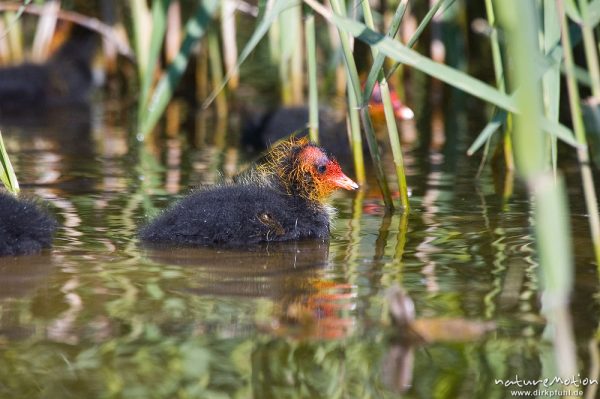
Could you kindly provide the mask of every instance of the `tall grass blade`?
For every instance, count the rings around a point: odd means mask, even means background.
[[[59,9],[60,9],[60,2],[55,0],[44,3],[43,8],[43,12],[38,20],[32,48],[32,59],[35,61],[41,62],[47,59],[49,50],[50,43],[55,31]]]
[[[596,38],[594,36],[593,25],[588,24],[587,18],[585,18],[581,27],[582,30],[586,60],[587,65],[591,79],[593,96],[598,100],[600,100],[600,69],[598,57],[597,42]],[[579,4],[581,12],[584,17],[589,13],[588,4],[588,0],[579,0]]]
[[[543,99],[544,110],[547,118],[551,121],[558,122],[559,114],[560,90],[560,62],[555,62],[549,68],[542,77]],[[560,42],[560,23],[558,19],[558,13],[555,0],[543,0],[543,50],[546,55],[551,55],[556,47],[556,44]],[[557,173],[557,137],[549,137],[550,154],[551,165],[556,178]]]
[[[362,142],[360,125],[361,126],[359,110],[359,106],[357,102],[356,96],[348,95],[348,127],[350,134],[350,140],[356,176],[355,176],[359,185],[364,185],[366,181],[366,175]],[[348,88],[347,90],[348,94],[352,93],[352,88],[348,79],[347,83]]]
[[[448,3],[448,6],[452,4],[454,0],[437,0],[435,4],[431,7],[423,19],[420,23],[407,44],[407,47],[412,48],[418,40],[425,29],[429,24],[435,15],[444,3]],[[403,62],[396,62],[392,67],[385,78],[389,79],[391,76],[402,63]]]
[[[492,61],[493,61],[496,86],[501,92],[506,93],[506,89],[505,74],[498,34],[497,23],[492,0],[485,0],[486,14],[489,24],[492,29],[490,36],[490,42],[492,53]],[[505,129],[503,140],[504,152],[504,159],[507,170],[514,170],[514,159],[512,145],[512,140],[510,134],[510,129]],[[490,134],[487,145],[489,146],[489,138],[491,138],[491,134]]]
[[[491,137],[506,121],[507,117],[507,112],[501,111],[496,113],[492,119],[484,128],[467,151],[467,155],[471,156],[483,146]]]
[[[377,181],[381,189],[385,204],[388,209],[393,209],[394,207],[380,155],[379,146],[376,139],[371,119],[367,107],[360,107],[360,115],[370,153],[375,167]],[[347,91],[349,96],[354,96],[356,104],[361,104],[361,88],[358,74],[349,39],[345,31],[338,26],[338,31],[342,46],[345,64],[351,90]],[[343,15],[344,11],[339,0],[331,0],[331,5],[334,11],[333,16]],[[320,5],[311,0],[308,4],[318,12],[322,14],[324,8]],[[326,13],[330,12],[326,9]]]
[[[588,6],[588,11],[586,16],[585,17],[585,23],[589,25],[590,26],[595,26],[599,24],[600,22],[600,0],[593,0]]]
[[[575,138],[572,130],[563,125],[556,122],[550,120],[543,116],[540,119],[540,124],[542,129],[546,132],[555,137],[559,139],[565,143],[573,147],[579,149],[583,147]]]
[[[6,28],[3,32],[2,36],[7,35],[10,52],[10,60],[14,63],[20,63],[24,58],[23,34],[22,25],[22,20],[16,16],[21,14],[10,12],[5,13],[5,24]]]
[[[307,65],[308,83],[309,101],[309,136],[312,141],[318,143],[319,141],[319,121],[318,114],[319,110],[318,99],[317,65],[315,20],[313,12],[309,11],[305,19],[305,34]]]
[[[208,32],[207,43],[211,75],[212,87],[217,87],[221,85],[223,81],[223,75],[221,49],[218,36],[216,31],[212,30]],[[217,114],[220,119],[226,117],[228,108],[226,94],[225,96],[225,91],[221,91],[217,96],[216,101]]]
[[[298,54],[301,54],[301,11],[300,2],[292,7],[289,7],[279,13],[279,26],[277,38],[277,44],[279,48],[278,57],[280,76],[279,76],[281,88],[282,102],[286,105],[296,105],[302,100],[297,97],[301,97],[302,89],[297,87],[299,81],[301,87],[302,78],[298,76]]]
[[[226,70],[232,70],[237,62],[238,51],[236,38],[237,34],[235,9],[236,10],[236,0],[223,0],[221,7],[221,36],[223,43],[223,58]],[[239,84],[239,73],[234,73],[228,83],[230,89],[235,90]]]
[[[270,10],[268,7],[263,18],[260,22],[240,54],[237,62],[233,70],[229,70],[225,76],[221,85],[213,90],[209,96],[204,102],[202,106],[203,108],[207,108],[214,100],[216,96],[224,87],[231,78],[234,73],[238,70],[240,66],[247,58],[267,32],[280,13],[284,10],[295,5],[300,1],[297,0],[277,0]]]
[[[514,67],[511,71],[511,83],[519,88],[517,92],[517,102],[522,113],[515,116],[514,140],[515,158],[518,171],[526,181],[534,202],[534,225],[542,279],[545,306],[543,311],[556,332],[553,338],[554,348],[554,361],[561,377],[565,377],[577,374],[576,354],[574,350],[571,327],[564,318],[556,318],[557,314],[561,315],[568,314],[568,300],[571,292],[574,272],[568,222],[568,212],[565,199],[566,195],[561,179],[555,180],[553,175],[547,171],[544,159],[544,136],[541,128],[539,115],[544,107],[540,83],[536,69],[540,67],[535,62],[539,48],[536,9],[533,2],[497,2],[500,19],[505,30],[508,55],[513,62]],[[521,24],[520,19],[530,21],[532,24]]]
[[[582,18],[580,12],[577,7],[575,0],[564,0],[564,6],[566,14],[571,19],[577,23],[580,24],[582,23]]]
[[[589,156],[580,102],[579,90],[574,75],[574,65],[569,28],[562,0],[558,0],[558,6],[560,18],[562,46],[564,50],[565,64],[567,79],[567,87],[572,120],[577,141],[581,146],[577,153],[580,164],[580,170],[582,177],[585,198],[597,266],[600,271],[600,217],[598,213],[598,207],[596,194],[592,175],[589,163]]]
[[[509,95],[504,93],[481,81],[451,67],[437,63],[394,40],[372,30],[362,23],[332,13],[313,0],[304,0],[308,5],[343,31],[348,33],[371,46],[373,46],[390,58],[408,65],[463,91],[513,113],[519,113],[513,93]],[[545,116],[540,116],[540,122],[544,130],[556,136],[571,146],[579,147],[578,143],[574,140],[571,130],[563,125],[548,120]],[[536,76],[541,76],[540,71],[536,71]]]
[[[304,74],[303,69],[304,63],[303,58],[304,56],[302,42],[303,30],[302,17],[302,7],[300,6],[292,8],[292,10],[294,15],[292,21],[295,40],[294,44],[295,50],[291,55],[290,64],[291,83],[292,103],[295,104],[304,104]]]
[[[156,69],[158,65],[161,51],[165,36],[167,21],[167,12],[170,0],[154,0],[152,4],[151,15],[151,30],[149,46],[148,50],[144,75],[140,77],[140,96],[138,104],[138,112],[139,120],[143,120],[147,111],[146,107],[151,87],[153,82]]]
[[[381,73],[385,59],[385,55],[379,52],[375,57],[373,64],[370,69],[369,73],[365,82],[363,92],[363,100],[367,102],[364,104],[368,103],[380,73]],[[398,30],[403,17],[407,8],[407,0],[401,0],[394,14],[389,28],[387,33],[387,37],[394,38]]]
[[[371,46],[376,47],[378,51],[392,59],[412,67],[477,97],[496,105],[511,112],[516,112],[517,108],[514,99],[483,82],[444,64],[439,64],[394,40],[370,29],[365,25],[357,21],[332,13],[312,0],[305,0],[313,9],[338,27],[341,31],[349,34]]]
[[[198,40],[205,34],[216,10],[219,2],[216,0],[208,0],[202,2],[194,16],[190,18],[186,24],[185,35],[180,51],[174,60],[162,75],[150,100],[148,110],[144,118],[140,123],[139,134],[139,139],[144,139],[154,127],[160,118],[172,96],[175,88],[186,68],[190,58],[193,49]]]
[[[168,64],[172,62],[178,53],[182,40],[182,33],[183,29],[182,24],[182,13],[180,0],[171,0],[169,5],[168,5],[165,37],[164,42],[164,54],[165,62]]]
[[[400,194],[401,206],[405,211],[409,211],[408,191],[403,161],[403,156],[396,121],[396,116],[394,111],[388,84],[382,69],[378,70],[378,81],[383,104],[386,123],[398,181],[398,187]],[[369,2],[362,2],[365,21],[370,28],[374,30],[374,25]],[[399,26],[403,12],[396,12],[396,15],[401,14],[397,17],[387,37],[393,37]],[[368,104],[371,93],[365,90],[363,94],[363,104]],[[372,51],[373,55],[376,60],[380,55],[377,49],[372,46]],[[406,2],[401,2],[398,8],[406,9]]]
[[[150,20],[150,14],[146,0],[129,0],[129,6],[132,15],[134,47],[138,70],[138,77],[141,83],[143,82],[147,73],[147,68],[149,57],[149,38],[147,33],[151,31]]]
[[[0,179],[6,188],[12,193],[16,195],[20,190],[17,178],[11,163],[4,145],[1,132],[0,133],[0,167],[1,165],[0,174]]]

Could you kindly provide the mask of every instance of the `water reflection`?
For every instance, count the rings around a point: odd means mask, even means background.
[[[310,241],[285,244],[281,243],[245,250],[221,250],[209,248],[144,248],[144,255],[156,263],[193,267],[192,291],[200,295],[214,295],[256,297],[267,297],[279,301],[310,291],[312,286],[310,280],[316,278],[316,271],[328,266],[328,243]]]
[[[174,109],[167,131],[143,146],[133,140],[127,122],[108,107],[77,115],[27,126],[6,124],[3,131],[25,192],[46,199],[62,223],[53,250],[38,257],[0,259],[0,397],[69,397],[99,397],[257,397],[423,397],[506,397],[507,388],[494,384],[494,379],[515,376],[536,378],[542,375],[549,345],[541,338],[546,321],[539,316],[537,261],[529,226],[529,202],[518,182],[508,191],[487,167],[474,182],[479,161],[454,158],[444,150],[423,152],[418,146],[406,154],[412,212],[387,214],[372,180],[362,192],[337,194],[332,204],[339,210],[329,243],[305,242],[270,246],[252,251],[140,247],[135,235],[138,226],[192,188],[226,179],[240,169],[247,156],[237,148],[229,127],[201,112],[194,127],[173,122],[182,111]],[[596,301],[590,300],[598,289],[584,209],[574,208],[573,220],[578,270],[572,313],[579,363],[593,373],[593,360],[588,359],[598,324]],[[420,339],[401,337],[387,319],[386,288],[400,282],[417,309],[412,328]],[[435,143],[463,139],[449,136],[449,124],[437,119]],[[489,335],[469,334],[470,328],[483,331],[490,321],[497,326]],[[581,195],[574,185],[569,195]],[[178,129],[187,134],[171,134]]]

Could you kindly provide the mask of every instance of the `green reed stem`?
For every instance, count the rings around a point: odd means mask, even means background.
[[[580,103],[580,97],[574,71],[574,63],[568,26],[568,22],[566,16],[563,1],[559,0],[557,1],[560,18],[562,43],[567,82],[567,88],[569,96],[569,101],[576,139],[580,146],[577,151],[580,167],[580,172],[582,177],[584,193],[594,248],[596,263],[599,271],[600,269],[600,222],[597,201],[591,169],[588,149]]]
[[[175,88],[182,76],[192,55],[192,51],[198,41],[206,32],[216,10],[218,5],[218,0],[207,0],[200,3],[195,14],[187,21],[185,29],[185,36],[181,45],[179,52],[167,69],[161,76],[152,95],[148,105],[148,110],[143,120],[139,121],[139,139],[144,139],[154,127],[160,118],[166,108],[168,103],[172,97]]]
[[[319,141],[318,95],[316,42],[315,25],[315,19],[312,10],[309,10],[305,20],[305,36],[307,60],[308,83],[309,99],[309,136],[311,141],[318,143]]]
[[[384,54],[378,53],[375,57],[364,86],[363,93],[363,105],[366,106],[369,102],[371,95],[379,76],[383,69],[382,69],[386,58]],[[395,12],[386,36],[393,38],[395,37],[407,8],[407,0],[402,0],[399,4]],[[373,26],[372,19],[369,6],[369,17],[371,20],[371,26]],[[368,7],[368,3],[363,2],[363,8]],[[365,19],[368,17],[365,13]]]
[[[398,181],[398,187],[400,194],[401,205],[404,210],[408,211],[410,207],[408,199],[408,193],[406,181],[406,177],[403,162],[403,157],[396,120],[388,84],[381,67],[378,72],[378,80],[383,103],[386,122],[390,143],[392,150],[396,173]],[[374,24],[369,3],[366,1],[362,1],[365,22],[368,27],[374,30]],[[397,32],[403,13],[406,8],[406,2],[401,2],[395,15],[396,17],[394,23]],[[375,60],[381,55],[375,47],[371,47],[372,54]],[[365,90],[363,97],[363,104],[367,104],[371,95]],[[391,28],[387,35],[391,37],[395,36],[395,31]]]
[[[235,71],[228,82],[228,87],[233,91],[237,90],[239,83],[239,72],[234,70],[237,63],[238,56],[237,39],[236,41],[237,33],[236,20],[235,15],[237,4],[237,0],[223,0],[221,4],[221,38],[223,42],[223,47],[224,61],[226,70],[233,70]]]
[[[292,52],[290,60],[291,85],[292,93],[292,100],[294,105],[304,104],[304,74],[303,67],[304,63],[303,60],[304,54],[302,50],[302,37],[303,33],[302,30],[303,26],[302,21],[302,8],[300,4],[294,8],[293,21],[295,40],[295,50]]]
[[[222,58],[221,49],[218,36],[216,30],[209,30],[207,34],[207,43],[212,84],[213,88],[222,86],[223,84],[224,74],[222,66]],[[225,92],[224,90],[219,92],[216,98],[216,107],[218,118],[224,118],[227,114],[227,110],[228,106]]]
[[[455,0],[438,0],[431,8],[427,13],[411,37],[406,45],[409,48],[413,47],[418,40],[437,12],[446,1],[449,5]],[[396,62],[392,67],[386,76],[388,80],[402,63],[400,62]]]
[[[354,165],[357,183],[362,186],[366,181],[366,173],[364,163],[364,159],[360,126],[361,125],[359,111],[359,107],[355,96],[349,94],[353,91],[349,80],[347,80],[348,101],[349,103],[348,116],[351,146],[353,155]]]
[[[560,61],[548,68],[542,78],[544,111],[549,121],[558,122],[559,118],[560,88]],[[560,24],[555,0],[543,0],[543,47],[544,53],[548,57],[560,41]],[[550,146],[550,161],[554,175],[557,176],[557,137],[551,136],[547,138]]]
[[[150,37],[149,45],[148,49],[144,49],[146,59],[138,61],[147,63],[143,69],[144,73],[139,76],[140,80],[140,96],[138,100],[138,114],[139,120],[143,120],[146,112],[146,107],[152,84],[154,80],[154,75],[159,62],[165,36],[167,21],[167,12],[170,0],[155,0],[152,4],[151,14]],[[142,33],[147,35],[148,31]]]
[[[392,209],[394,208],[383,166],[370,115],[366,107],[360,108],[360,116],[371,155],[375,168],[377,180],[382,191],[384,201],[387,208]],[[343,30],[338,29],[343,51],[345,63],[352,89],[349,93],[349,96],[354,96],[357,104],[361,103],[361,87],[355,62],[353,56],[348,36]],[[334,14],[343,16],[344,12],[342,8],[339,0],[331,0],[331,4]]]
[[[489,25],[492,29],[490,35],[490,42],[492,54],[492,60],[493,62],[496,85],[499,90],[506,92],[505,80],[504,79],[504,71],[498,35],[497,24],[495,13],[493,7],[492,0],[485,0],[486,13]]]
[[[149,23],[149,12],[146,0],[129,0],[129,7],[131,11],[133,26],[134,46],[138,70],[138,76],[140,82],[144,81],[147,71],[149,55],[149,49],[147,35],[151,30]]]
[[[486,12],[488,22],[492,30],[490,36],[490,40],[496,85],[501,92],[506,93],[505,75],[500,46],[498,36],[497,23],[492,1],[493,0],[485,0]],[[509,170],[514,170],[514,161],[512,141],[509,130],[505,128],[504,135],[504,155],[506,167]]]
[[[589,12],[588,7],[588,0],[579,0],[579,7],[582,17],[582,22],[581,27],[583,35],[584,47],[587,65],[591,79],[593,96],[598,100],[600,100],[600,69],[598,57],[597,41],[594,36],[593,26],[590,23],[588,16]]]
[[[6,33],[10,50],[10,58],[13,63],[17,63],[22,62],[24,55],[22,20],[17,13],[11,12],[7,12],[5,15],[5,30],[2,34]]]
[[[546,170],[544,159],[544,137],[539,116],[543,111],[540,77],[535,60],[539,59],[538,32],[536,24],[536,10],[533,2],[511,2],[497,1],[496,5],[504,28],[508,55],[513,61],[510,84],[516,89],[516,97],[520,113],[515,115],[515,125],[513,131],[515,158],[518,171],[526,181],[534,203],[534,227],[542,281],[544,289],[544,307],[543,311],[554,331],[553,337],[555,361],[561,376],[576,375],[577,367],[573,342],[572,326],[567,322],[569,297],[572,290],[574,272],[573,267],[565,189],[561,177],[555,180],[552,174]],[[523,20],[533,23],[521,24]]]
[[[0,133],[0,179],[6,188],[8,190],[15,195],[19,193],[20,190],[18,181],[4,145],[1,132]]]

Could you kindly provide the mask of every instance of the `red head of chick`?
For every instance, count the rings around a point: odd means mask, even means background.
[[[323,204],[335,190],[340,188],[351,190],[358,189],[358,185],[343,173],[340,166],[336,160],[328,155],[324,149],[312,143],[306,138],[283,141],[272,148],[267,154],[264,161],[256,168],[258,176],[279,186],[289,195],[301,197],[315,204]]]
[[[330,212],[325,200],[338,188],[355,189],[359,186],[344,174],[336,161],[328,156],[325,150],[311,143],[306,139],[292,139],[277,144],[265,156],[263,161],[242,175],[232,184],[224,184],[202,189],[183,199],[139,231],[143,242],[176,245],[219,246],[247,246],[263,242],[297,240],[311,238],[325,240],[329,237]]]

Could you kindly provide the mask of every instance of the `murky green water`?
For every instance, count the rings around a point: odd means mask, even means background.
[[[25,192],[46,199],[62,224],[53,249],[38,256],[0,259],[0,398],[430,398],[506,398],[510,390],[494,379],[534,379],[553,375],[551,345],[542,339],[546,326],[540,315],[536,256],[530,229],[530,208],[524,189],[517,182],[509,199],[503,199],[504,180],[494,178],[488,167],[476,181],[478,159],[466,159],[463,147],[480,126],[463,127],[457,151],[425,152],[414,149],[406,154],[412,209],[409,215],[386,215],[374,184],[360,193],[338,193],[332,204],[340,211],[329,243],[305,242],[261,248],[251,252],[204,249],[141,249],[135,237],[136,227],[191,187],[208,184],[235,173],[244,156],[234,147],[235,139],[222,140],[211,126],[189,141],[192,132],[139,147],[130,137],[129,124],[108,106],[76,118],[77,113],[58,114],[26,127],[5,126],[3,132]],[[576,167],[567,169],[578,275],[572,309],[581,376],[596,378],[589,345],[598,325],[596,298],[598,288]],[[415,302],[416,313],[431,334],[430,343],[411,344],[401,339],[387,316],[386,289],[399,283]],[[479,337],[469,331],[464,320],[495,322],[495,330]]]

